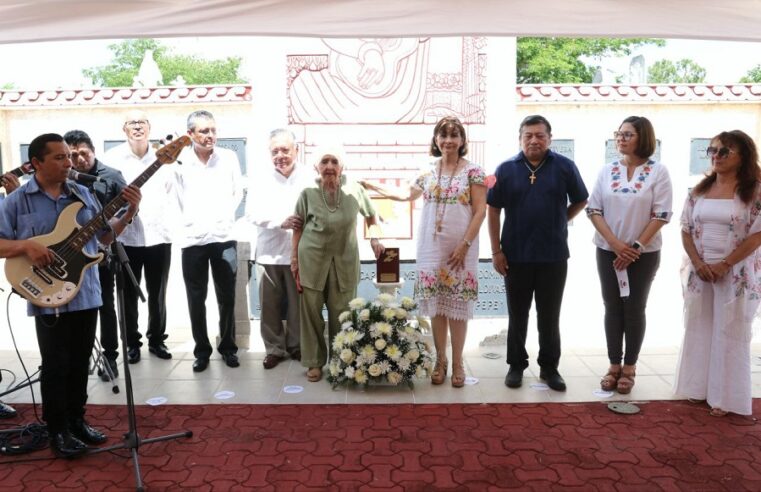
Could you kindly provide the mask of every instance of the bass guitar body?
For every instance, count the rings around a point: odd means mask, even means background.
[[[77,294],[81,286],[82,279],[87,269],[102,260],[103,254],[90,255],[83,252],[82,248],[73,246],[69,240],[81,229],[75,218],[83,205],[77,201],[65,208],[59,217],[53,231],[47,234],[33,237],[29,239],[45,246],[53,252],[55,258],[52,264],[42,267],[35,267],[25,255],[6,259],[5,266],[6,277],[14,289],[34,305],[43,308],[57,308],[70,302]]]

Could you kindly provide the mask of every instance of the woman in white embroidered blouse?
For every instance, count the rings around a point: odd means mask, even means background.
[[[594,242],[597,247],[596,257],[605,311],[604,322],[610,367],[600,383],[603,390],[629,394],[635,382],[636,365],[644,337],[646,325],[645,311],[651,285],[659,266],[662,241],[660,230],[670,219],[672,212],[672,186],[667,168],[652,159],[656,144],[653,126],[645,117],[632,116],[625,119],[614,134],[617,150],[623,157],[619,160],[605,165],[601,171],[589,200],[586,211],[596,230]]]
[[[713,138],[707,152],[712,164],[711,172],[689,193],[681,220],[683,245],[690,261],[685,264],[682,277],[685,306],[685,331],[674,386],[676,393],[687,397],[693,402],[707,401],[711,415],[722,416],[729,412],[745,415],[752,414],[752,401],[750,359],[750,344],[753,334],[752,325],[761,297],[761,174],[756,147],[752,139],[741,130],[722,133]]]

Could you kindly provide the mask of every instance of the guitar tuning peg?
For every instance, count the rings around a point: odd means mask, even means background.
[[[170,142],[174,139],[174,135],[170,134],[167,134],[164,140],[168,143],[169,142]]]

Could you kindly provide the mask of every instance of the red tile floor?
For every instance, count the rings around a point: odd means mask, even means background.
[[[550,490],[681,490],[718,491],[761,490],[761,427],[756,417],[729,416],[721,418],[709,416],[707,407],[682,401],[641,402],[641,412],[635,415],[613,414],[604,403],[325,405],[173,405],[137,407],[138,430],[144,438],[191,430],[193,437],[143,445],[138,452],[146,490]],[[88,455],[76,460],[53,459],[48,448],[24,456],[0,458],[0,490],[135,490],[133,463],[127,450]],[[114,444],[126,430],[126,408],[115,405],[89,405],[89,421],[108,432]],[[20,416],[5,425],[33,422],[32,405],[18,404]],[[755,416],[761,414],[761,400],[754,400]]]

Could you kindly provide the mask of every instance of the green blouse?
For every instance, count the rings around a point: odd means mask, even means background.
[[[323,290],[326,284],[331,262],[335,263],[340,291],[345,292],[355,289],[359,281],[360,269],[356,230],[358,213],[365,217],[370,217],[376,214],[371,201],[364,188],[356,182],[348,182],[340,188],[340,205],[333,213],[329,210],[319,186],[303,190],[296,205],[295,211],[304,221],[303,231],[298,246],[298,254],[300,281],[303,286],[315,290]]]

